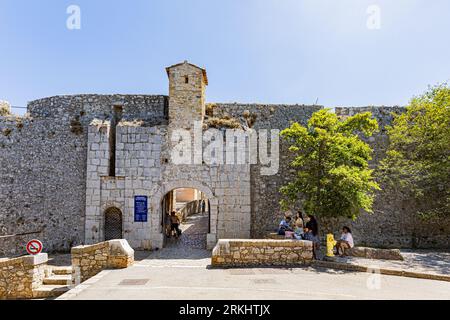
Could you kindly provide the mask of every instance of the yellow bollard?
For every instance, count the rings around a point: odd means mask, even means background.
[[[333,234],[327,234],[327,255],[328,257],[332,257],[334,256],[333,249],[337,242],[335,240]]]

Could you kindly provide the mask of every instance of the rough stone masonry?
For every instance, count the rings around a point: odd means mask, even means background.
[[[134,249],[160,248],[164,246],[163,219],[164,197],[173,190],[179,188],[196,188],[210,200],[208,247],[213,248],[219,238],[259,238],[276,228],[280,215],[278,190],[294,172],[290,167],[286,144],[280,143],[280,169],[276,175],[261,175],[262,164],[174,164],[170,155],[174,143],[170,138],[174,130],[191,128],[195,121],[212,124],[241,123],[242,130],[285,129],[293,120],[305,124],[312,114],[323,107],[315,105],[275,105],[227,103],[206,104],[205,91],[208,82],[206,70],[186,62],[166,68],[169,81],[169,95],[73,95],[49,97],[29,102],[27,116],[20,117],[6,114],[0,117],[0,256],[23,255],[25,242],[35,237],[42,240],[46,251],[69,251],[71,247],[96,243],[108,240],[107,217],[113,216],[117,224],[113,233],[126,239]],[[373,214],[364,213],[356,222],[340,221],[321,221],[323,235],[327,231],[338,232],[342,223],[351,223],[357,244],[388,247],[421,247],[450,248],[450,220],[422,222],[410,210],[413,205],[397,190],[385,190],[378,193]],[[381,132],[369,141],[375,147],[374,167],[382,157],[388,144],[385,128],[392,120],[391,112],[403,112],[401,107],[367,107],[363,108],[336,108],[336,113],[344,117],[358,112],[371,111],[381,124]],[[140,221],[135,219],[135,196],[147,197],[148,220]]]

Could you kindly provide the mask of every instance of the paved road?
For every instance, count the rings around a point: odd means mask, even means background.
[[[275,268],[235,269],[210,269],[208,266],[210,262],[209,253],[205,250],[182,248],[163,249],[138,262],[128,269],[104,271],[75,289],[60,297],[64,299],[217,299],[256,299],[260,300],[269,299],[441,299],[450,299],[450,282],[417,279],[382,275],[379,282],[369,274],[309,268],[280,269]]]

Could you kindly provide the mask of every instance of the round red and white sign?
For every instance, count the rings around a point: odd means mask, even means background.
[[[42,242],[38,240],[34,239],[28,242],[26,248],[27,252],[32,255],[36,255],[42,252],[43,246]]]

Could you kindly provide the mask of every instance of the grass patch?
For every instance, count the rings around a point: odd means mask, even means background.
[[[243,116],[247,123],[247,126],[250,128],[252,128],[256,121],[257,117],[258,116],[254,113],[250,113],[250,111],[246,110],[245,110],[243,114]]]
[[[213,117],[214,115],[214,108],[218,107],[217,106],[217,105],[213,103],[208,103],[210,104],[206,104],[205,109],[205,114],[209,117]]]
[[[0,116],[7,116],[11,115],[11,113],[9,109],[6,105],[0,104]]]
[[[241,124],[238,119],[228,117],[218,118],[214,117],[209,119],[208,120],[207,118],[206,123],[209,128],[218,128],[216,129],[222,128],[226,128],[235,129],[242,128]]]

